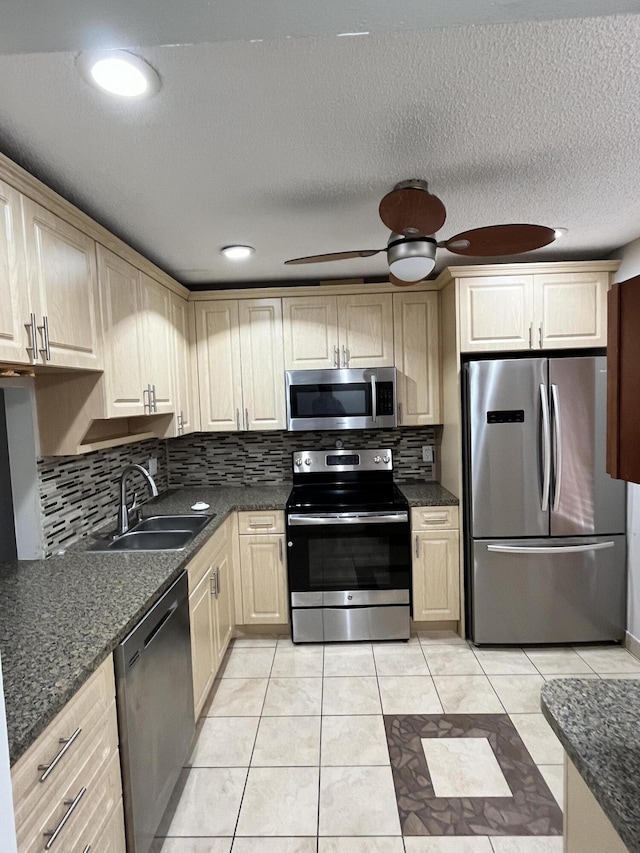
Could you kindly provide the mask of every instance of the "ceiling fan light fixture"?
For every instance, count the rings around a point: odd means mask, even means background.
[[[397,235],[393,235],[388,247],[387,252],[389,267],[391,274],[402,281],[417,282],[429,275],[435,266],[436,242],[431,239],[393,239]]]
[[[116,96],[133,99],[148,97],[157,93],[162,85],[157,71],[142,58],[123,50],[92,50],[80,54],[76,61],[77,68],[86,81],[93,86]]]
[[[247,259],[256,251],[253,247],[245,245],[230,245],[222,248],[220,252],[227,258],[234,261]]]
[[[555,239],[556,240],[563,238],[568,233],[568,229],[564,227],[559,227],[554,229],[554,233]]]

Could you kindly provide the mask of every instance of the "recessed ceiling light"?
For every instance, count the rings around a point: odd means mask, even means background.
[[[77,59],[76,64],[81,74],[88,83],[107,92],[121,97],[132,98],[150,97],[158,92],[161,86],[159,75],[146,61],[126,51],[120,50],[98,50],[82,53]]]
[[[223,247],[220,251],[223,255],[229,259],[234,260],[244,260],[254,253],[254,247],[243,245],[231,245]]]
[[[557,240],[563,237],[568,233],[568,229],[563,227],[559,227],[554,229],[555,239]]]

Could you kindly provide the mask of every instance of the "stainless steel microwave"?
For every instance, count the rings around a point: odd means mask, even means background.
[[[385,367],[381,368],[361,368],[285,371],[286,387],[287,427],[289,431],[382,428],[396,427],[397,423],[396,408],[396,368]]]

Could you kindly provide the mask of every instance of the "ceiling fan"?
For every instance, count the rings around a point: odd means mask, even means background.
[[[455,235],[448,240],[437,241],[434,236],[446,220],[446,210],[441,200],[430,192],[426,181],[413,179],[400,182],[380,201],[379,212],[382,223],[392,231],[386,248],[348,251],[297,258],[284,261],[288,265],[316,263],[372,256],[386,251],[389,265],[391,282],[399,287],[413,284],[425,278],[434,268],[437,248],[443,247],[455,254],[477,257],[490,257],[519,254],[549,245],[556,238],[555,229],[545,226],[529,224],[506,224],[475,228]]]

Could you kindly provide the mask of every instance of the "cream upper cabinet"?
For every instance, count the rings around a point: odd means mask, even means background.
[[[102,369],[102,363],[97,304],[97,284],[95,244],[94,240],[24,196],[22,202],[28,286],[32,311],[36,318],[38,352],[34,363],[74,368]]]
[[[418,621],[456,621],[460,619],[460,572],[458,513],[457,507],[424,507],[411,509],[413,560],[412,572],[413,594],[413,620]]]
[[[241,365],[244,417],[245,428],[251,430],[264,430],[285,429],[286,425],[282,323],[282,308],[280,299],[253,299],[240,301],[239,310]]]
[[[533,344],[533,320],[534,308],[533,275],[506,275],[488,277],[466,278],[460,280],[459,302],[460,332],[460,348],[462,352],[516,350],[529,350]]]
[[[141,299],[139,283],[140,274],[137,268],[98,244],[97,251],[99,288],[104,344],[106,406],[109,417],[123,417],[143,414],[147,407],[146,384],[143,379],[141,311]]]
[[[194,401],[194,377],[198,373],[193,362],[195,345],[194,314],[192,305],[175,293],[170,293],[174,349],[173,372],[176,413],[174,435],[182,435],[194,432],[197,428],[196,423],[196,407]]]
[[[317,296],[287,297],[283,299],[285,362],[285,368],[290,370],[301,369],[345,368],[393,366],[393,319],[392,294],[377,293],[345,296]]]
[[[459,300],[460,348],[462,352],[480,352],[592,347],[606,346],[606,297],[609,284],[609,273],[605,271],[576,271],[533,274],[464,277],[459,280]]]
[[[196,304],[196,335],[201,414],[201,429],[207,431],[261,430],[284,429],[286,422],[284,394],[284,372],[282,352],[282,318],[279,298],[202,302]]]
[[[176,356],[174,344],[174,330],[172,321],[171,292],[142,271],[140,277],[142,336],[142,349],[144,369],[144,384],[151,384],[151,401],[153,413],[175,412],[173,360]]]
[[[609,275],[605,272],[572,272],[534,275],[535,304],[534,309],[537,324],[538,343],[545,348],[602,347],[607,345],[607,293],[609,285]]]
[[[394,337],[395,364],[397,368],[398,406],[398,424],[405,426],[417,426],[441,423],[440,347],[439,340],[439,297],[437,292],[401,292],[393,295]]]
[[[21,193],[0,181],[0,361],[8,361],[18,363],[29,363],[32,359],[27,347],[31,346],[30,332],[26,327],[30,322],[30,316],[28,294],[25,285],[25,256],[21,212]]]

